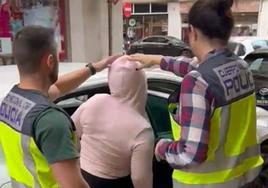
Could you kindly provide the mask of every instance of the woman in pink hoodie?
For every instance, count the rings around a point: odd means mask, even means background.
[[[123,56],[118,59],[111,65],[108,76],[111,95],[105,94],[99,94],[94,96],[79,107],[72,117],[77,129],[77,131],[81,139],[81,166],[84,178],[92,188],[152,188],[152,163],[154,148],[154,138],[152,129],[146,118],[145,106],[147,97],[147,85],[145,75],[143,71],[137,69],[138,63],[129,62],[127,56]]]

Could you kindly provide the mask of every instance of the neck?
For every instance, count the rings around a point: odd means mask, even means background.
[[[37,74],[29,76],[21,76],[20,79],[20,84],[17,86],[22,89],[26,89],[35,90],[41,92],[43,95],[48,96],[48,92],[50,85],[46,78],[43,78]]]
[[[213,40],[209,42],[203,41],[202,43],[202,47],[199,48],[199,52],[195,54],[200,61],[201,62],[206,59],[208,53],[216,49],[221,49],[225,47],[225,45],[221,44],[218,40],[216,41],[217,40]]]

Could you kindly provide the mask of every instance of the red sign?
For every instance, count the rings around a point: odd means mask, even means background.
[[[124,16],[128,18],[129,17],[131,16],[132,10],[132,4],[130,3],[124,3],[123,6],[123,12]]]

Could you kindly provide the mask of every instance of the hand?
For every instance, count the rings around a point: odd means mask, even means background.
[[[106,68],[116,60],[123,55],[112,55],[114,56],[110,56],[96,63],[91,64],[93,65],[93,66],[96,70],[96,72],[99,72]]]
[[[132,61],[138,61],[142,64],[137,68],[139,69],[148,68],[154,65],[160,64],[161,63],[161,59],[164,57],[160,55],[151,55],[137,54],[133,54],[132,56],[131,54],[129,60]]]
[[[167,145],[173,140],[167,139],[160,139],[157,143],[155,149],[155,156],[157,160],[158,161],[165,160],[165,152]]]

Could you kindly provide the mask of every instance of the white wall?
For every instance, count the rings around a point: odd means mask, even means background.
[[[119,0],[119,2],[115,5],[113,5],[112,12],[112,54],[122,54],[123,36],[123,16],[122,5],[123,5],[121,0]]]
[[[72,53],[71,56],[73,61],[85,61],[85,51],[84,26],[83,8],[83,0],[70,0],[69,3],[70,21],[71,49]]]
[[[168,3],[168,34],[169,36],[173,36],[178,38],[181,39],[182,28],[182,24],[180,10],[180,3],[178,2],[174,3]]]
[[[258,26],[258,36],[268,38],[268,0],[261,0],[259,15]]]
[[[72,61],[81,61],[92,62],[97,61],[109,55],[109,39],[108,16],[108,5],[106,0],[70,0],[70,11],[71,41]],[[112,6],[112,40],[111,38],[112,46],[112,54],[118,53],[122,53],[123,33],[123,25],[122,6],[122,2],[120,1],[116,6]]]

